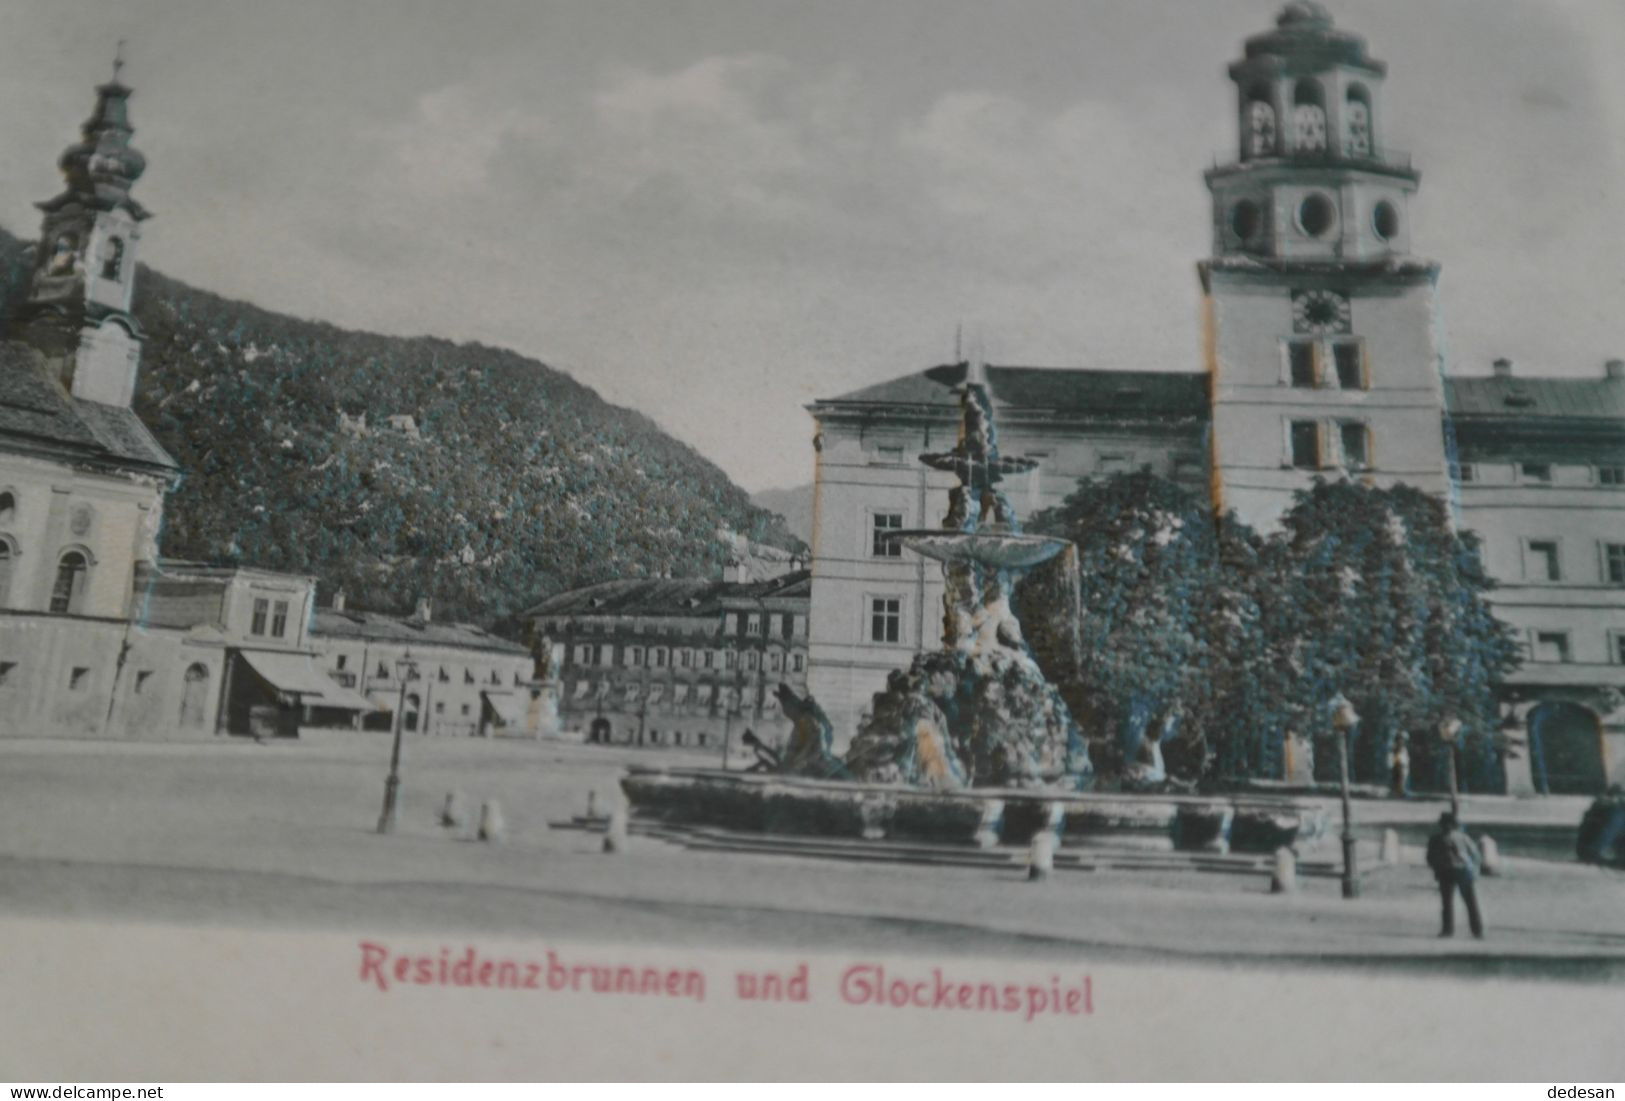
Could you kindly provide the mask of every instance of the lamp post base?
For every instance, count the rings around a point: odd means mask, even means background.
[[[398,819],[398,791],[400,782],[398,776],[392,774],[386,781],[384,802],[377,828],[378,834],[388,834],[393,833]]]
[[[1343,857],[1342,896],[1348,900],[1359,896],[1359,888],[1355,853],[1356,841],[1352,835],[1346,833],[1342,838]]]

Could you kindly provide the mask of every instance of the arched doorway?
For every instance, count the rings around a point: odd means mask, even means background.
[[[179,718],[182,728],[195,730],[205,726],[209,683],[209,669],[201,663],[194,663],[184,672],[183,687]]]
[[[589,741],[596,744],[608,744],[610,740],[611,723],[608,719],[601,717],[596,717],[591,724],[589,731]]]
[[[1589,708],[1566,701],[1554,701],[1537,706],[1529,715],[1530,763],[1536,790],[1543,789],[1552,794],[1597,794],[1606,788],[1606,769],[1601,722],[1596,713]]]

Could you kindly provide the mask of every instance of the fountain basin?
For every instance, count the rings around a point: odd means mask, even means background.
[[[1328,813],[1320,804],[1288,797],[1262,800],[1255,795],[1140,795],[983,788],[942,793],[900,786],[718,770],[631,766],[620,781],[634,817],[646,822],[713,827],[752,833],[879,840],[902,839],[966,845],[1026,845],[1039,830],[1056,830],[1063,847],[1094,846],[1144,850],[1218,852],[1264,852],[1311,843],[1327,833]]]
[[[1052,558],[1068,546],[1070,541],[1057,537],[989,531],[962,532],[946,529],[910,529],[897,532],[890,537],[916,553],[936,561],[974,563],[1001,569],[1028,569]]]

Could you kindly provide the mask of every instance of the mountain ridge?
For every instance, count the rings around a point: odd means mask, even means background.
[[[719,575],[729,550],[715,533],[723,527],[769,545],[798,548],[782,519],[757,507],[715,464],[637,411],[612,404],[569,374],[510,350],[428,336],[392,337],[291,317],[190,286],[141,265],[132,310],[146,337],[134,408],[184,472],[167,499],[161,549],[165,556],[313,574],[327,593],[342,588],[355,605],[402,613],[427,596],[439,615],[501,625],[531,603],[565,589],[617,577]],[[0,228],[0,327],[26,297],[32,245]]]

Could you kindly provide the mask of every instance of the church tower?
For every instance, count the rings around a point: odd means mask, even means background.
[[[67,148],[58,161],[66,188],[52,200],[37,204],[44,214],[21,336],[41,352],[74,398],[128,408],[133,397],[142,337],[131,311],[140,225],[149,215],[129,192],[146,167],[144,157],[129,144],[133,132],[127,111],[131,89],[118,80],[123,59],[115,61],[113,80],[98,87],[94,113],[81,127],[81,141]]]
[[[1238,158],[1204,174],[1212,197],[1212,257],[1198,265],[1203,290],[1204,352],[1212,388],[1212,465],[1216,503],[1261,530],[1269,530],[1313,477],[1348,477],[1383,485],[1403,482],[1442,496],[1449,488],[1442,426],[1443,396],[1435,320],[1436,264],[1411,256],[1408,204],[1421,178],[1405,155],[1381,145],[1384,64],[1368,56],[1364,39],[1335,28],[1331,16],[1314,0],[1294,0],[1280,12],[1275,29],[1247,39],[1243,58],[1228,67],[1237,92]]]

